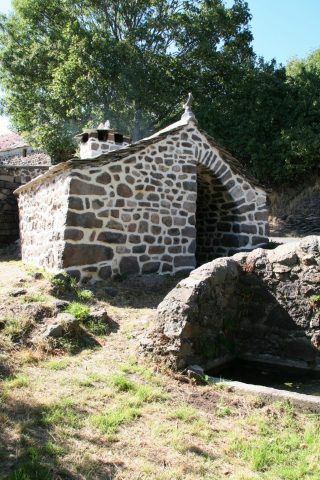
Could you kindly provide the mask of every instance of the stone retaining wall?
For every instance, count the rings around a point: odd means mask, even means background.
[[[0,236],[0,245],[8,244],[15,240],[19,237],[19,222],[18,207],[16,198],[13,194],[13,191],[21,185],[26,183],[45,172],[50,167],[44,166],[18,166],[0,165]]]
[[[247,358],[287,365],[290,363],[296,366],[312,369],[320,369],[320,237],[310,236],[296,243],[286,244],[273,250],[257,249],[250,253],[240,253],[228,258],[217,259],[193,271],[188,278],[182,281],[167,296],[158,308],[157,320],[151,331],[142,342],[142,350],[150,355],[158,362],[163,362],[175,369],[180,369],[192,364],[201,364],[205,369],[233,358]]]

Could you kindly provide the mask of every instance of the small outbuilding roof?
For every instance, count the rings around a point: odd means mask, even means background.
[[[70,170],[74,167],[78,168],[83,166],[97,164],[106,164],[116,162],[133,154],[142,150],[148,146],[152,145],[161,141],[169,136],[178,132],[188,125],[189,123],[196,127],[199,132],[204,135],[209,145],[216,149],[221,157],[230,167],[233,172],[240,175],[251,184],[260,188],[265,189],[257,180],[250,175],[239,161],[230,153],[219,144],[203,130],[198,127],[197,122],[191,110],[190,102],[185,104],[185,111],[180,120],[174,123],[150,136],[142,139],[125,147],[120,148],[90,159],[85,159],[73,158],[65,162],[60,163],[50,168],[48,171],[15,190],[16,195],[48,180],[56,176],[64,171]]]

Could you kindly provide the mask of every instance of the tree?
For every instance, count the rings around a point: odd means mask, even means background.
[[[5,92],[3,108],[18,131],[22,131],[33,144],[44,148],[59,162],[72,146],[73,135],[84,126],[108,118],[126,133],[133,133],[136,140],[155,127],[172,120],[180,109],[181,101],[189,90],[193,91],[198,101],[196,108],[203,120],[212,115],[205,107],[208,91],[210,100],[228,96],[228,78],[236,75],[245,63],[255,62],[250,44],[252,39],[248,24],[250,16],[246,2],[236,0],[231,8],[226,8],[222,0],[119,0],[49,0],[42,2],[35,0],[13,0],[13,15],[2,16],[0,24],[0,80]]]

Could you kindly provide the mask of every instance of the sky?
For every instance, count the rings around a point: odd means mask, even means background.
[[[257,54],[262,56],[267,60],[276,59],[278,63],[286,64],[288,60],[294,57],[304,58],[311,52],[317,48],[320,48],[320,30],[319,26],[320,12],[320,0],[247,0],[252,16],[251,27],[254,38],[253,44],[254,50]],[[0,13],[6,13],[10,10],[11,4],[11,0],[0,0]],[[4,117],[0,117],[0,133],[6,133],[8,126],[8,119]],[[225,0],[226,5],[229,6],[233,4],[233,0]]]

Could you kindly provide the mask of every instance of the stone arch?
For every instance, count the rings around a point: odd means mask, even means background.
[[[267,219],[266,194],[262,189],[249,183],[245,177],[233,172],[230,166],[223,158],[223,153],[209,144],[205,136],[197,134],[190,134],[195,146],[197,186],[196,231],[196,260],[199,265],[225,255],[232,255],[238,251],[251,249],[267,242],[268,228]]]

